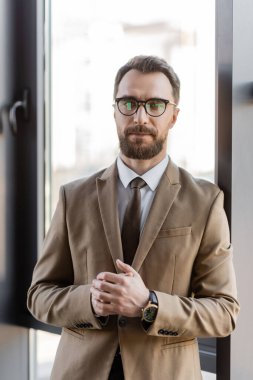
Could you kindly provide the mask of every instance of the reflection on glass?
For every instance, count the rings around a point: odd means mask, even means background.
[[[215,78],[214,67],[215,19],[215,0],[195,0],[194,4],[186,0],[159,0],[159,6],[150,0],[142,1],[128,0],[127,5],[123,7],[121,2],[114,0],[94,0],[92,3],[84,0],[54,0],[49,2],[51,9],[51,33],[51,44],[46,52],[47,60],[51,62],[47,70],[51,81],[45,84],[49,89],[46,106],[51,112],[47,130],[50,145],[46,147],[47,157],[47,172],[51,174],[46,183],[48,197],[45,210],[52,210],[46,219],[50,219],[58,198],[59,186],[73,179],[85,176],[111,164],[118,154],[118,144],[112,109],[114,77],[118,68],[134,55],[143,54],[157,55],[165,58],[174,68],[181,80],[180,114],[176,125],[170,133],[168,151],[174,161],[188,170],[193,174],[213,180],[214,176],[214,106]],[[59,337],[53,335],[39,332],[37,339],[37,380],[48,380]],[[205,373],[202,378],[209,380],[216,379],[215,375]]]

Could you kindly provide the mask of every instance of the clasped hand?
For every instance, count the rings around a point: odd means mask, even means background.
[[[95,314],[102,316],[113,315],[122,315],[130,317],[136,317],[141,316],[141,310],[148,302],[149,296],[149,292],[140,276],[131,266],[124,263],[120,260],[117,260],[116,263],[118,267],[123,273],[118,274],[109,272],[102,272],[97,275],[96,279],[93,280],[91,288],[91,301]]]

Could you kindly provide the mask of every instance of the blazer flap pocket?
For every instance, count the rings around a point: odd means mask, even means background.
[[[187,235],[191,234],[192,227],[190,226],[186,226],[188,227],[182,227],[166,229],[161,229],[159,232],[157,237],[159,238],[174,237]]]
[[[83,329],[79,328],[78,329],[74,328],[70,328],[64,327],[63,330],[63,332],[67,333],[75,337],[80,339],[84,339],[85,336],[87,332],[87,329]]]
[[[162,344],[161,348],[164,349],[179,347],[187,346],[189,345],[196,344],[197,341],[196,338],[191,338],[187,339],[183,338],[167,338],[167,341],[163,344]]]

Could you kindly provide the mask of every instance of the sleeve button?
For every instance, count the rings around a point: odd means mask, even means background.
[[[162,329],[161,328],[158,332],[158,334],[163,335],[165,334],[165,331]]]
[[[91,323],[79,323],[81,324],[76,324],[75,327],[78,328],[82,329],[94,327],[93,326]]]
[[[120,317],[118,321],[119,327],[123,327],[122,328],[126,326],[127,322],[127,320],[125,319],[126,318]]]
[[[86,328],[87,327],[86,323],[79,323],[81,324],[76,324],[75,327],[78,328]]]

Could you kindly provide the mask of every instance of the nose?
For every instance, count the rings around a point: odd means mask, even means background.
[[[141,104],[138,109],[137,111],[134,115],[134,123],[137,124],[143,125],[148,123],[148,114],[146,112],[144,105]]]

